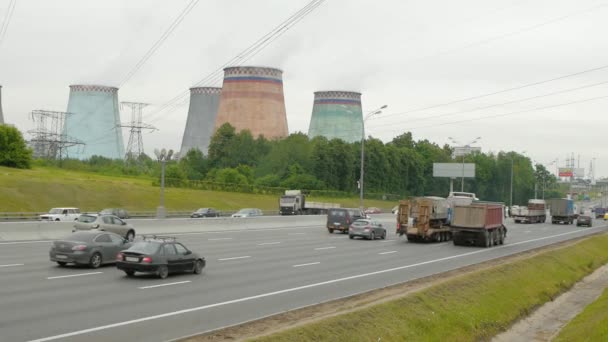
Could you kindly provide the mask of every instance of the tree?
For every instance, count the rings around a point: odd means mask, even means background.
[[[185,173],[188,179],[193,180],[200,180],[204,178],[208,170],[208,161],[200,150],[196,148],[192,148],[194,149],[189,150],[184,157],[180,159],[179,164],[182,169]]]
[[[32,150],[28,148],[20,131],[16,128],[8,125],[0,124],[0,165],[15,168],[31,168],[32,158]]]

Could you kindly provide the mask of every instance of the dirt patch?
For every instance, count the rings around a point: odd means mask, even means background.
[[[510,256],[473,265],[383,288],[374,290],[348,297],[289,311],[226,328],[203,333],[181,339],[179,341],[188,342],[227,341],[239,341],[271,334],[328,318],[403,297],[413,293],[458,277],[463,277],[471,273],[524,259],[531,258],[541,253],[551,250],[558,249],[573,245],[589,237],[587,236],[518,253]]]

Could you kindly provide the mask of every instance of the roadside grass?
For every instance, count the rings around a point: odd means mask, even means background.
[[[608,289],[605,289],[603,293],[597,300],[590,304],[578,315],[562,329],[557,337],[553,341],[557,342],[568,341],[608,341]]]
[[[146,177],[124,177],[100,175],[94,173],[71,171],[48,167],[37,167],[27,170],[0,167],[0,212],[47,212],[51,207],[73,206],[85,211],[95,211],[109,207],[120,207],[132,211],[154,211],[159,204],[160,188],[152,185],[153,179]],[[173,188],[167,187],[165,191],[165,207],[170,211],[190,211],[202,207],[212,207],[222,210],[235,210],[247,207],[254,207],[266,210],[278,210],[278,195],[269,195]],[[359,203],[358,198],[333,198],[313,197],[312,201],[339,203],[344,207],[358,207]],[[396,203],[388,201],[365,200],[366,206],[374,206],[389,210]]]
[[[533,257],[519,260],[452,279],[407,296],[315,322],[253,339],[253,341],[469,341],[489,340],[498,333],[507,329],[512,324],[546,302],[551,300],[608,261],[608,233],[582,240],[572,245],[540,253]],[[606,309],[607,301],[600,303]]]

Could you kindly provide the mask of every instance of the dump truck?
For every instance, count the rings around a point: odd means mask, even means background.
[[[557,224],[561,223],[568,224],[572,224],[577,216],[575,211],[575,207],[574,203],[572,199],[562,198],[557,198],[553,199],[548,199],[547,203],[550,209],[551,219],[552,224]]]
[[[513,218],[515,223],[544,223],[546,220],[546,201],[539,199],[530,199],[527,206],[513,207],[511,215]]]
[[[449,227],[451,210],[448,200],[444,198],[430,196],[428,197],[421,197],[400,201],[397,218],[397,228],[396,232],[399,236],[406,235],[408,241],[432,241],[439,242],[451,240],[451,232]]]
[[[314,215],[327,214],[328,210],[332,208],[339,208],[342,206],[338,203],[317,202],[307,201],[305,196],[301,190],[285,190],[285,194],[279,198],[279,215],[297,215],[312,214]]]
[[[471,245],[487,247],[504,244],[507,233],[507,229],[504,224],[503,204],[499,203],[475,201],[469,205],[458,205],[454,206],[451,224],[451,232],[454,245]]]

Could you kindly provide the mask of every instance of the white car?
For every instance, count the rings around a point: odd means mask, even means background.
[[[231,217],[235,218],[246,217],[252,217],[261,216],[263,215],[262,210],[255,208],[246,208],[240,210],[236,213],[231,216]]]
[[[80,209],[72,207],[66,207],[64,208],[52,208],[49,213],[45,214],[39,216],[40,220],[45,221],[76,221],[80,215]]]

